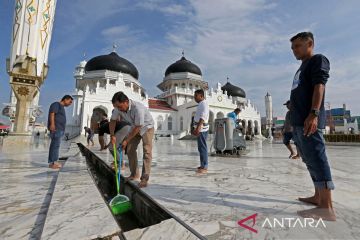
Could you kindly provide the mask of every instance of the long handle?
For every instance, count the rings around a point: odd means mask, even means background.
[[[122,164],[123,152],[122,147],[120,147],[119,152],[120,150],[119,165],[119,169],[118,178],[119,186],[120,188],[121,173]]]
[[[117,189],[117,193],[119,196],[119,180],[117,175],[118,173],[117,159],[116,154],[117,150],[116,148],[116,144],[113,144],[114,157],[115,173],[117,174],[115,174]]]

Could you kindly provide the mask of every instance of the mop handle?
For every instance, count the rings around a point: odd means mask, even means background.
[[[122,163],[123,153],[122,146],[120,149],[119,165],[119,171],[118,178],[119,186],[120,188],[121,173]]]
[[[118,171],[117,162],[116,151],[117,153],[116,144],[113,144],[114,156],[115,174],[116,172],[115,176],[116,180],[117,192],[118,195],[119,193],[119,181],[117,175]]]

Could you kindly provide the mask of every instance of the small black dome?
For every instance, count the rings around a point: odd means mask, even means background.
[[[125,59],[121,57],[116,53],[114,52],[109,53],[111,54],[97,56],[93,58],[88,61],[85,67],[85,71],[104,70],[109,70],[119,72],[126,73],[132,76],[136,79],[138,79],[139,75],[138,71],[134,65],[132,63]]]
[[[202,73],[199,67],[188,60],[183,56],[181,59],[172,64],[167,68],[165,72],[165,76],[166,76],[171,73],[188,72],[193,73],[198,75],[202,75]]]
[[[230,96],[235,97],[239,97],[246,98],[246,94],[244,90],[242,88],[232,85],[232,84],[228,82],[223,86],[221,88],[222,92],[227,91],[227,95]]]

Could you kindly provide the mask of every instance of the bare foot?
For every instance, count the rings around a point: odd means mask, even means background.
[[[125,180],[126,181],[139,181],[140,179],[140,177],[136,176],[128,176],[130,177],[126,177]]]
[[[205,174],[209,171],[206,169],[202,168],[198,168],[196,171],[196,173],[201,174]]]
[[[145,180],[141,180],[139,184],[137,185],[141,188],[147,187],[148,183],[149,182]]]
[[[298,198],[299,201],[315,205],[317,205],[315,206],[319,205],[319,199],[314,196],[311,197],[303,198],[298,197],[300,198]]]
[[[300,211],[297,212],[298,215],[304,218],[323,219],[321,220],[332,221],[336,221],[336,218],[334,210],[331,208],[321,208],[317,207],[311,209]]]
[[[59,169],[63,166],[61,164],[57,163],[51,163],[50,165],[49,163],[49,168],[54,169]]]
[[[298,155],[296,155],[291,158],[293,159],[299,159],[301,157]]]

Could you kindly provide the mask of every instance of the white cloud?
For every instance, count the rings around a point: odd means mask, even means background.
[[[136,7],[141,8],[146,10],[157,11],[167,15],[173,15],[184,16],[189,14],[189,10],[186,6],[186,4],[184,4],[172,3],[171,1],[157,0],[144,0],[146,1],[141,1],[136,4]]]
[[[194,0],[182,1],[181,5],[175,1],[155,0],[143,1],[130,5],[114,0],[110,0],[106,5],[101,2],[93,0],[88,5],[91,9],[85,11],[79,1],[74,7],[80,11],[72,10],[70,16],[75,18],[74,26],[67,26],[68,32],[73,33],[79,30],[80,35],[91,34],[87,28],[93,28],[91,33],[98,32],[106,44],[118,43],[119,47],[119,54],[133,62],[137,67],[140,73],[140,79],[151,95],[158,93],[156,86],[162,79],[166,67],[179,58],[182,49],[184,48],[186,57],[200,66],[206,80],[212,85],[219,81],[223,83],[228,75],[231,81],[245,89],[249,98],[255,102],[258,108],[264,113],[264,96],[268,90],[273,96],[275,113],[281,115],[285,112],[281,105],[289,96],[289,91],[293,75],[299,64],[292,56],[289,46],[289,37],[301,30],[315,30],[319,32],[324,26],[325,13],[303,15],[304,19],[297,19],[293,21],[294,13],[305,14],[306,9],[298,5],[296,12],[292,12],[282,6],[267,1],[237,0],[220,1],[216,0]],[[359,76],[358,59],[351,54],[340,60],[330,59],[332,63],[331,78],[328,85],[327,98],[337,104],[347,102],[356,112],[360,113],[360,107],[355,104],[354,96],[360,91],[358,82]],[[144,10],[162,13],[167,22],[165,35],[158,35],[145,29],[139,30],[133,27],[130,22],[119,24],[115,23],[110,27],[103,30],[96,28],[96,24],[105,18],[109,18],[120,11],[132,9],[136,15],[136,10]],[[338,30],[336,34],[326,35],[316,43],[321,46],[328,46],[334,39],[340,41],[338,36],[346,36],[347,32]],[[84,35],[70,41],[74,45],[84,40]],[[348,7],[338,15],[343,19],[343,14],[350,11]]]
[[[273,57],[273,64],[270,59],[262,63],[257,63],[257,59],[264,56],[275,55],[289,51],[289,42],[287,34],[283,34],[277,29],[282,23],[277,17],[270,17],[264,22],[254,17],[277,6],[273,4],[269,4],[265,1],[228,1],[224,2],[216,1],[204,1],[190,0],[189,5],[182,7],[189,10],[186,19],[179,22],[175,22],[165,34],[166,45],[155,42],[143,42],[134,40],[119,53],[128,58],[138,67],[140,74],[140,79],[151,95],[158,93],[156,86],[162,79],[166,67],[179,58],[182,49],[184,49],[186,57],[197,64],[201,68],[205,78],[211,86],[218,82],[225,82],[226,77],[230,76],[230,81],[244,88],[249,96],[262,112],[264,108],[263,98],[268,90],[283,98],[274,97],[274,101],[281,103],[288,98],[292,75],[297,67],[295,62],[278,64],[279,60]],[[125,26],[117,26],[110,29],[104,30],[103,34],[108,41],[113,40],[120,41],[128,35],[129,28]],[[148,1],[137,6],[153,11],[160,11],[167,6],[165,1]]]
[[[330,100],[331,107],[342,107],[342,104],[345,103],[348,109],[351,109],[353,114],[360,115],[360,108],[359,104],[360,99],[359,95],[360,89],[360,73],[359,69],[360,63],[360,59],[357,57],[348,57],[341,59],[337,59],[335,58],[331,65],[330,77],[329,81],[327,85],[327,98],[329,102]]]
[[[107,44],[105,45],[109,46],[113,44],[115,44],[120,50],[128,48],[129,46],[133,46],[139,44],[140,44],[140,40],[146,35],[143,31],[132,29],[127,25],[117,25],[119,26],[115,26],[108,28],[107,28],[101,31],[101,35],[104,40]],[[105,53],[109,51],[109,47],[107,47],[103,49]]]
[[[55,20],[53,33],[53,37],[51,45],[51,52],[49,57],[54,58],[58,58],[84,43],[85,39],[89,39],[89,35],[95,35],[101,32],[97,25],[105,19],[123,11],[127,10],[126,5],[127,1],[109,0],[104,1],[92,0],[88,0],[84,1],[80,0],[73,0],[70,5],[67,1],[58,1],[55,16]],[[84,49],[79,50],[83,51]]]

